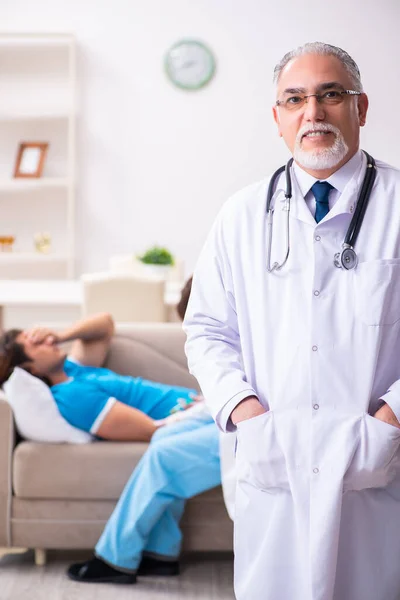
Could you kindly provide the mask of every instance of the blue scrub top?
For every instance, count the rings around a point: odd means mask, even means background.
[[[191,394],[198,394],[196,390],[175,386],[170,386],[145,380],[140,378],[119,375],[108,369],[81,365],[69,358],[65,362],[64,369],[70,380],[63,383],[52,386],[51,391],[61,414],[71,425],[88,432],[95,433],[101,423],[102,411],[106,413],[115,400],[138,409],[154,419],[161,419],[167,417],[178,404],[178,398],[189,399]]]

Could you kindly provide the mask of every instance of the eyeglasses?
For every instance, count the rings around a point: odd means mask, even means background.
[[[315,97],[318,103],[327,106],[337,105],[342,103],[346,95],[356,96],[361,95],[361,92],[350,90],[345,90],[341,91],[335,90],[329,90],[321,94],[299,95],[292,95],[283,100],[277,100],[276,105],[291,111],[299,109],[303,107],[310,97]]]

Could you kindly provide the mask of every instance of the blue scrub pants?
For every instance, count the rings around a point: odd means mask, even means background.
[[[95,555],[107,563],[123,571],[133,572],[137,570],[143,554],[166,560],[176,560],[180,552],[182,537],[179,524],[187,499],[219,485],[221,481],[219,449],[219,433],[217,427],[210,417],[200,417],[185,420],[169,426],[162,427],[154,434],[148,449],[133,472],[95,548]]]

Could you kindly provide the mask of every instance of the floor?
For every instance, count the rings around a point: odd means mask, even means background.
[[[163,578],[143,578],[136,585],[85,584],[69,581],[64,573],[70,563],[86,559],[89,554],[75,551],[49,551],[46,567],[36,567],[31,551],[21,555],[8,555],[0,559],[0,600],[133,600],[137,598],[141,600],[175,600],[179,599],[192,600],[234,600],[232,584],[233,571],[232,556],[228,554],[190,554],[182,560],[182,573],[179,577]]]

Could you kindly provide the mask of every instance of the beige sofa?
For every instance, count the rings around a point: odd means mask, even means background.
[[[13,548],[32,548],[36,550],[36,563],[44,563],[46,549],[88,549],[93,548],[127,480],[148,445],[139,443],[96,442],[84,445],[42,444],[19,440],[15,430],[12,413],[7,403],[0,399],[0,553]],[[184,350],[184,335],[180,324],[137,324],[118,328],[105,366],[121,373],[188,387],[197,387],[196,382],[188,372]],[[224,506],[221,487],[192,498],[188,503],[182,522],[184,537],[184,549],[200,551],[228,551],[232,549],[232,525]]]

